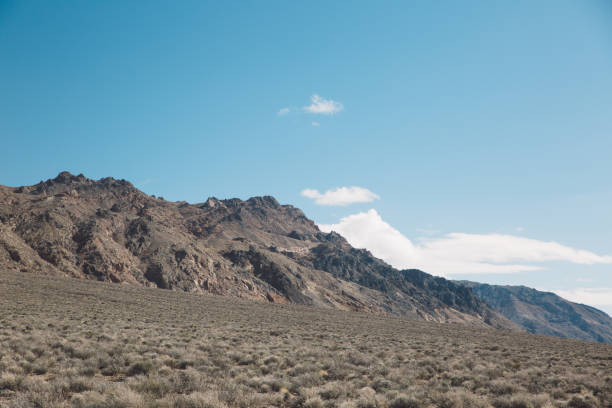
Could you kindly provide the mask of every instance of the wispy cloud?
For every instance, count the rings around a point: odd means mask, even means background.
[[[306,112],[314,114],[333,115],[343,110],[344,108],[343,104],[339,102],[330,99],[326,99],[317,94],[313,94],[311,98],[311,104],[302,108]]]
[[[553,292],[558,295],[573,302],[591,305],[601,307],[605,307],[609,310],[612,306],[612,288],[574,288],[576,289],[564,290],[557,290]]]
[[[343,206],[355,203],[361,203],[370,202],[380,198],[378,195],[365,188],[353,186],[351,187],[340,187],[321,193],[315,189],[306,189],[301,192],[301,195],[308,198],[314,199],[316,204],[331,206]]]
[[[382,219],[375,209],[358,213],[343,218],[336,224],[319,226],[322,231],[336,231],[345,237],[353,246],[370,250],[374,255],[399,268],[418,268],[437,275],[514,273],[544,269],[542,263],[556,261],[584,264],[612,264],[612,256],[602,256],[589,251],[568,247],[555,242],[548,242],[511,235],[451,233],[440,237],[423,239],[414,243]]]
[[[282,108],[277,112],[278,117],[279,116],[282,116],[288,114],[291,110],[290,108],[286,107]]]
[[[149,184],[154,182],[158,180],[152,178],[148,178],[136,183],[137,186],[141,186],[142,187]]]
[[[429,236],[436,235],[440,233],[440,230],[421,228],[417,228],[416,230],[418,233],[423,234]]]
[[[320,125],[320,123],[315,121],[316,122],[312,122],[312,126],[317,127],[321,126]]]

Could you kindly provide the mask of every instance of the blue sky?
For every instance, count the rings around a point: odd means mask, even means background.
[[[397,250],[386,258],[429,266],[444,277],[523,285],[554,291],[612,312],[612,107],[612,7],[608,1],[268,2],[235,3],[192,1],[16,2],[0,1],[0,133],[2,152],[0,185],[32,184],[66,170],[93,178],[108,176],[128,179],[144,191],[171,200],[204,201],[209,195],[224,198],[269,194],[303,209],[317,223],[344,230],[350,241],[383,234],[368,248],[380,255],[376,242],[387,242]],[[302,196],[303,189],[316,189],[322,197],[327,190],[356,186],[373,193],[372,201],[340,205],[318,205],[315,195]],[[471,266],[482,271],[468,274]]]

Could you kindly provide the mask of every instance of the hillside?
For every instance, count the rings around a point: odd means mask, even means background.
[[[470,287],[476,295],[489,304],[496,311],[511,320],[531,333],[541,334],[601,342],[612,343],[612,318],[605,313],[592,307],[567,301],[553,293],[540,291],[522,286],[498,286],[465,281],[459,282]]]
[[[293,305],[279,305],[245,299],[197,294],[58,277],[40,276],[29,273],[0,271],[0,407],[114,407],[137,408],[205,407],[210,408],[241,407],[321,408],[326,407],[362,408],[367,407],[394,408],[410,407],[483,408],[607,407],[612,399],[612,345],[459,325]]]
[[[516,325],[495,312],[468,288],[417,270],[396,270],[364,250],[352,248],[340,235],[323,233],[300,210],[289,205],[281,205],[272,197],[255,197],[245,201],[239,199],[219,200],[211,197],[205,203],[170,202],[143,193],[124,180],[104,178],[97,181],[63,172],[56,177],[32,186],[0,187],[0,269],[97,280],[191,292],[207,293],[279,303],[293,303],[327,308],[397,315],[440,322],[460,322],[474,325],[516,329]]]

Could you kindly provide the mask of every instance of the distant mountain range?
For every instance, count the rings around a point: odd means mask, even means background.
[[[429,321],[450,322],[542,333],[540,326],[529,326],[492,300],[486,298],[474,284],[458,283],[417,270],[397,270],[363,249],[355,249],[337,233],[324,233],[298,209],[289,205],[280,205],[272,196],[254,197],[248,200],[210,198],[203,203],[171,202],[145,194],[126,181],[109,178],[93,180],[63,172],[56,177],[32,186],[14,187],[0,186],[0,270],[15,270],[27,273],[50,274],[176,290],[242,297],[277,303],[294,303],[312,306],[405,316]],[[603,319],[570,320],[576,327],[576,332],[551,331],[543,334],[577,336],[596,329],[577,327],[584,324],[611,328],[611,324]],[[611,341],[599,328],[600,337],[587,338],[598,341]],[[547,309],[553,322],[554,310]],[[524,307],[534,307],[529,302],[523,302]]]
[[[553,293],[540,291],[523,286],[498,286],[466,281],[457,281],[457,283],[470,287],[476,295],[487,303],[496,311],[514,322],[529,332],[533,333],[601,342],[612,343],[612,318],[605,313],[593,307],[568,301]]]

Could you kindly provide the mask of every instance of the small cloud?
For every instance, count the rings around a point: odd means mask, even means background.
[[[318,122],[312,122],[312,126],[313,126],[317,127],[320,126],[320,123]]]
[[[287,114],[289,113],[291,109],[287,107],[280,109],[277,113],[278,116],[282,116]]]
[[[360,187],[352,186],[354,187],[341,187],[321,193],[315,189],[306,189],[301,192],[301,195],[308,198],[314,199],[316,204],[332,206],[343,206],[355,203],[361,203],[370,202],[380,198],[378,195],[367,189]]]
[[[332,115],[341,111],[345,108],[342,103],[334,101],[330,99],[326,99],[322,97],[315,93],[311,98],[311,105],[304,107],[303,110],[309,113],[316,114]]]
[[[524,228],[519,226],[520,227],[516,227],[515,230],[517,232],[524,232],[525,229]]]

